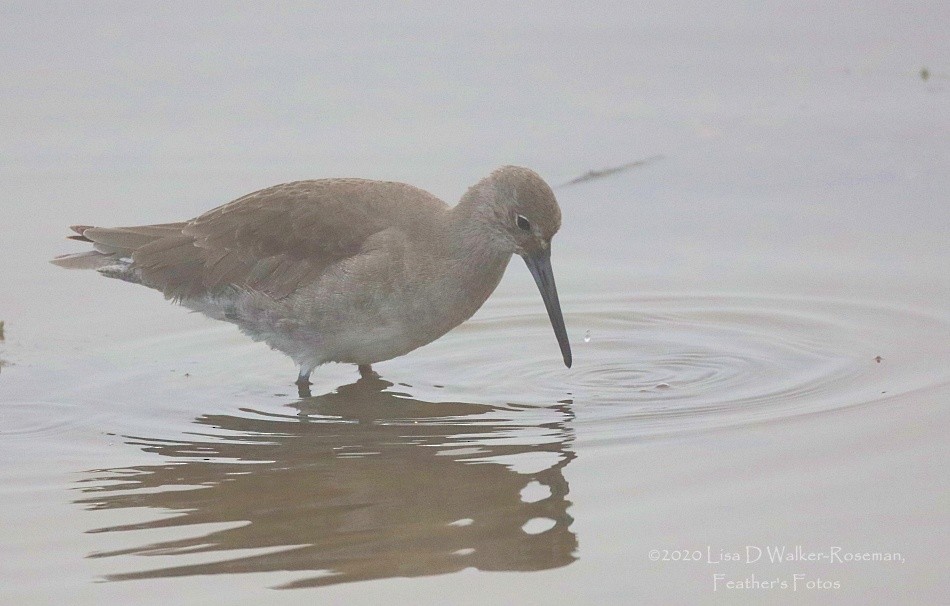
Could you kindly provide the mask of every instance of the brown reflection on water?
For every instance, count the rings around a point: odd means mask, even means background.
[[[107,533],[165,529],[176,538],[196,524],[230,524],[228,528],[208,532],[208,526],[195,527],[193,537],[158,541],[135,548],[93,553],[89,557],[162,556],[159,566],[136,571],[136,563],[127,561],[108,580],[119,580],[253,572],[296,571],[312,573],[282,587],[307,587],[374,579],[445,574],[468,568],[499,571],[534,571],[564,566],[576,560],[577,538],[570,529],[568,485],[562,470],[573,458],[570,404],[523,409],[453,402],[423,402],[389,390],[393,383],[368,377],[335,392],[294,402],[297,415],[199,416],[195,423],[210,429],[187,440],[132,439],[129,443],[166,458],[163,464],[96,470],[83,483],[81,504],[93,510],[153,509],[175,515],[142,523],[98,528],[90,532]],[[268,553],[230,555],[229,550],[256,550]],[[166,567],[169,557],[185,560]]]

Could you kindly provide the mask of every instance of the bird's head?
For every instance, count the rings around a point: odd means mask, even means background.
[[[561,225],[561,211],[555,196],[549,185],[535,172],[526,168],[514,166],[506,166],[496,170],[472,188],[465,196],[473,198],[479,208],[482,228],[489,230],[492,245],[510,254],[517,254],[523,258],[538,286],[560,347],[565,366],[571,367],[572,355],[560,306],[551,264],[551,242]]]

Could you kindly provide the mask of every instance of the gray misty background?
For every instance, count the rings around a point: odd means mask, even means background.
[[[351,2],[0,2],[0,316],[6,332],[0,351],[0,601],[12,603],[208,603],[208,596],[237,603],[480,601],[492,603],[698,603],[713,599],[710,569],[655,563],[645,556],[653,548],[738,548],[751,542],[904,551],[907,565],[812,566],[806,572],[842,581],[840,594],[731,593],[724,602],[938,603],[946,598],[948,400],[950,381],[950,2],[867,1],[378,3],[369,8]],[[585,173],[657,156],[650,164],[556,190],[564,215],[552,261],[576,361],[564,370],[533,281],[518,259],[476,318],[432,345],[378,368],[397,385],[360,409],[366,420],[325,429],[362,453],[378,428],[379,468],[362,477],[327,454],[313,467],[315,438],[270,429],[273,417],[302,432],[288,388],[296,371],[287,359],[223,326],[165,303],[155,291],[49,265],[50,257],[83,249],[65,238],[70,224],[132,225],[184,220],[259,188],[297,179],[354,176],[410,182],[454,203],[468,187],[503,163],[530,166],[556,186]],[[557,480],[554,557],[536,573],[505,566],[426,568],[451,559],[410,509],[416,503],[445,504],[463,520],[492,516],[512,532],[491,534],[483,545],[523,546],[521,477],[504,463],[476,468],[434,443],[373,422],[400,404],[419,409],[453,416],[457,401],[490,408],[498,425],[484,427],[478,415],[432,429],[469,446],[516,445]],[[296,483],[269,480],[286,472],[319,488],[322,468],[339,475],[330,492],[341,486],[355,522],[305,536]],[[326,538],[383,579],[308,592],[269,589],[334,566],[294,555],[299,542],[321,546]],[[349,415],[355,370],[335,364],[313,374],[340,416]],[[107,576],[201,561],[223,561],[214,574],[101,583]],[[243,483],[222,472],[270,441],[286,445],[287,459],[261,457],[278,475],[242,470]],[[201,551],[223,525],[240,538],[235,549],[167,554],[162,542],[182,540]],[[417,531],[417,578],[403,579],[401,535]],[[790,576],[799,565],[722,568],[731,575]],[[381,543],[397,555],[382,574],[371,566]],[[217,460],[174,444],[224,445]],[[438,536],[452,521],[423,515]],[[184,511],[199,523],[161,526]],[[233,562],[270,565],[238,575]],[[323,506],[317,490],[304,505]]]
[[[950,184],[947,104],[950,6],[940,1],[899,7],[890,3],[601,3],[591,6],[547,2],[443,7],[390,2],[359,12],[346,3],[217,4],[209,3],[56,5],[3,3],[0,15],[2,217],[6,229],[2,273],[7,283],[56,275],[42,263],[51,254],[74,250],[60,240],[66,223],[134,224],[184,219],[252,190],[291,179],[354,176],[409,181],[454,203],[465,188],[502,163],[527,164],[556,184],[588,171],[660,154],[665,158],[646,167],[558,191],[566,216],[555,254],[565,287],[588,289],[594,270],[620,271],[638,289],[815,291],[822,282],[841,292],[869,292],[904,299],[909,291],[948,292],[928,278],[950,258]],[[505,284],[531,285],[526,272],[513,272]],[[3,304],[19,308],[19,296]]]

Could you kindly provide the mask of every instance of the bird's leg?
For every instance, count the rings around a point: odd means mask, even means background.
[[[358,368],[361,378],[366,379],[378,379],[379,375],[372,368],[370,364],[360,364]]]
[[[302,365],[296,381],[295,382],[298,388],[298,393],[299,397],[311,397],[310,387],[311,383],[309,379],[310,375],[312,372],[313,368],[307,368]]]

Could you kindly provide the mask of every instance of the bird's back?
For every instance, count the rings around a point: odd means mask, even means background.
[[[113,228],[76,226],[77,239],[91,242],[96,250],[53,260],[64,267],[99,267],[105,274],[139,282],[162,291],[167,298],[182,300],[200,297],[230,288],[247,289],[280,299],[317,280],[331,265],[358,255],[372,235],[391,229],[411,231],[445,211],[448,205],[424,190],[402,183],[357,179],[325,179],[287,183],[256,191],[185,222],[156,225]]]

